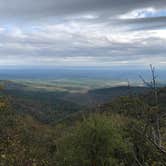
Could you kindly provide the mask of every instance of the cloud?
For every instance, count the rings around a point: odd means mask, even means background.
[[[101,65],[118,64],[125,64],[121,62],[134,63],[150,63],[151,59],[154,63],[157,59],[160,63],[165,57],[166,48],[165,44],[166,40],[165,31],[159,30],[161,31],[156,30],[145,32],[146,31],[132,32],[122,32],[117,33],[110,28],[100,24],[96,24],[74,23],[72,22],[67,24],[66,23],[53,25],[48,25],[40,27],[36,27],[37,31],[28,32],[24,32],[18,28],[14,28],[16,33],[10,32],[3,33],[0,43],[1,63],[20,64],[25,64],[53,65],[83,65],[92,64]]]
[[[5,18],[12,18],[16,17],[23,18],[40,18],[52,16],[69,15],[77,15],[80,13],[84,13],[86,14],[90,12],[91,13],[104,13],[106,12],[113,16],[122,14],[137,9],[151,7],[158,8],[162,8],[166,5],[166,1],[160,0],[133,0],[120,0],[116,1],[112,0],[83,0],[85,1],[79,0],[67,0],[69,1],[63,0],[27,0],[0,0],[0,16]]]
[[[165,25],[166,27],[166,9],[162,7],[166,6],[166,1],[160,0],[147,0],[120,0],[116,1],[110,0],[60,0],[38,0],[34,1],[30,0],[0,0],[0,51],[1,65],[72,65],[97,65],[101,66],[113,64],[114,65],[142,64],[153,63],[164,64],[166,48],[165,44],[166,40]]]

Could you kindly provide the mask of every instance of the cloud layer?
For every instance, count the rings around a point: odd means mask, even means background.
[[[0,65],[23,65],[30,66],[34,65],[41,66],[103,66],[130,65],[146,65],[150,63],[160,65],[164,65],[166,62],[166,57],[164,54],[166,51],[165,41],[166,43],[166,32],[165,28],[166,24],[166,1],[161,0],[155,1],[157,0],[120,0],[116,1],[110,0],[60,0],[38,0],[34,1],[30,0],[0,0],[0,16],[1,20],[0,25]]]
[[[0,15],[4,17],[29,17],[34,18],[39,17],[56,16],[69,14],[73,14],[76,15],[80,13],[94,12],[99,13],[107,13],[112,16],[123,14],[133,10],[138,9],[152,7],[159,9],[166,5],[166,1],[160,0],[116,0],[118,1],[112,0],[83,0],[85,1],[79,0],[67,0],[69,1],[63,0],[35,0],[37,1],[31,0],[0,0]]]

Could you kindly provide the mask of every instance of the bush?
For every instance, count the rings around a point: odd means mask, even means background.
[[[56,156],[57,158],[57,165],[60,166],[96,166],[110,166],[125,165],[127,157],[126,156],[128,152],[128,149],[123,139],[123,133],[120,129],[120,128],[115,125],[117,124],[114,124],[112,119],[102,115],[102,119],[100,115],[96,115],[89,118],[81,123],[77,125],[77,127],[73,129],[73,132],[67,135],[62,139],[58,142],[58,151]]]

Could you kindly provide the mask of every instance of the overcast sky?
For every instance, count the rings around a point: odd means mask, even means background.
[[[112,67],[117,66],[143,66],[151,64],[162,66],[166,66],[166,0],[0,0],[0,65],[3,66],[108,66]]]

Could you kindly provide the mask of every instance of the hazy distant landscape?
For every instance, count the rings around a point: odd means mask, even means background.
[[[20,84],[24,85],[27,89],[31,90],[33,89],[40,90],[53,91],[60,90],[58,91],[81,92],[87,92],[88,90],[95,89],[112,87],[121,86],[128,86],[129,82],[133,86],[144,86],[139,76],[143,76],[144,78],[148,80],[152,77],[148,67],[145,69],[121,69],[113,68],[115,69],[109,68],[69,68],[37,69],[6,69],[8,70],[2,69],[0,71],[0,76],[1,80],[9,80],[14,82]],[[158,86],[164,86],[166,83],[166,69],[157,69],[158,81]]]

